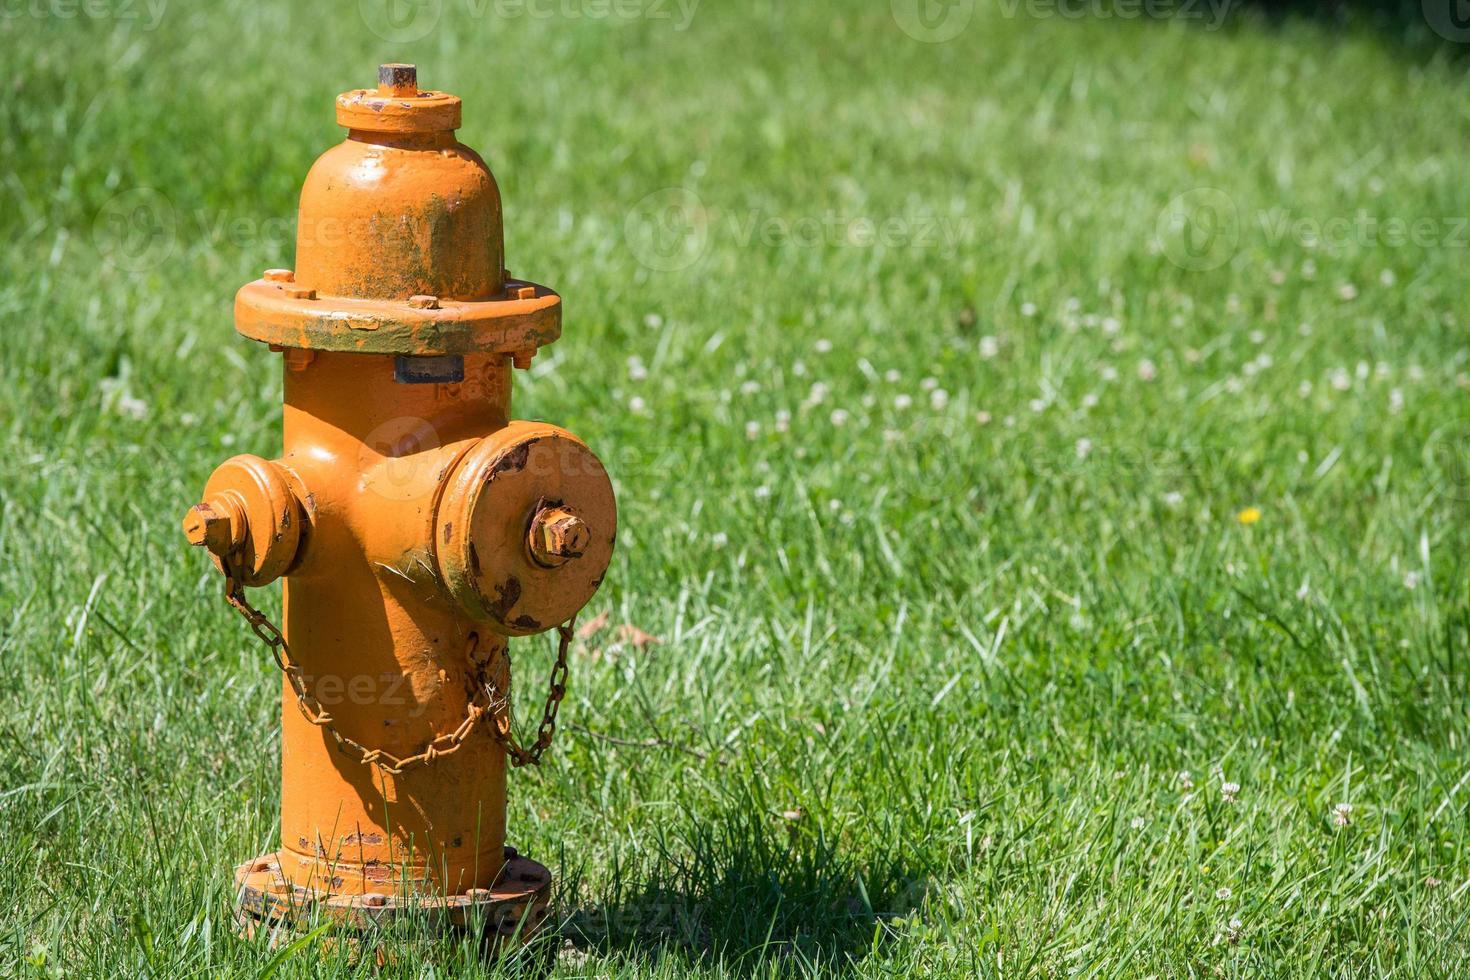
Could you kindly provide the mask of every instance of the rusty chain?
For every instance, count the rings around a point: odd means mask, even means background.
[[[308,689],[304,673],[292,659],[282,630],[247,600],[242,583],[226,570],[224,599],[246,620],[255,636],[270,649],[275,663],[289,681],[304,718],[330,734],[341,750],[366,765],[375,765],[392,776],[452,754],[462,746],[485,713],[492,715],[494,722],[493,736],[503,745],[514,768],[538,764],[554,736],[558,711],[566,692],[569,649],[573,638],[575,618],[557,627],[559,642],[536,739],[527,750],[513,732],[509,676],[511,663],[507,644],[501,644],[484,664],[478,664],[474,658],[479,636],[473,633],[467,656],[476,669],[476,695],[470,700],[464,719],[454,731],[436,736],[421,753],[403,758],[381,749],[370,749],[336,729],[333,716]],[[505,659],[507,683],[503,693],[495,682],[493,668],[498,655]]]

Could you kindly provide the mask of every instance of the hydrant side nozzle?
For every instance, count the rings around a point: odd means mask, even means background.
[[[230,459],[216,469],[205,485],[202,502],[191,507],[182,521],[183,531],[191,543],[205,547],[222,567],[228,567],[244,586],[255,587],[266,585],[283,575],[296,562],[307,516],[305,507],[292,485],[290,473],[280,464],[247,454]]]
[[[486,436],[461,457],[445,477],[435,509],[433,547],[442,586],[473,619],[503,636],[531,636],[566,622],[591,599],[600,586],[612,555],[616,533],[616,504],[610,479],[596,456],[572,433],[545,422],[514,421]]]

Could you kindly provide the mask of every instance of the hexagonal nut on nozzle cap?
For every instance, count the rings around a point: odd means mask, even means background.
[[[574,513],[564,507],[544,507],[533,518],[528,538],[528,546],[533,559],[543,567],[555,568],[583,555],[591,538],[591,532],[586,523]]]
[[[182,521],[182,529],[190,544],[204,547],[213,554],[223,556],[228,554],[236,547],[233,516],[227,508],[212,501],[195,504],[189,509]]]

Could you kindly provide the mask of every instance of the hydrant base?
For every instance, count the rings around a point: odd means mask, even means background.
[[[494,956],[527,942],[544,927],[550,912],[552,875],[546,867],[507,848],[505,867],[493,887],[450,896],[415,896],[404,899],[385,895],[336,895],[291,884],[281,872],[279,854],[272,852],[235,867],[236,900],[235,917],[242,933],[252,938],[259,929],[289,930],[330,921],[347,930],[366,934],[408,917],[445,931],[483,928],[487,952]]]

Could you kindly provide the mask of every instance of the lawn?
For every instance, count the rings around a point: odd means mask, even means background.
[[[464,976],[481,969],[465,943],[389,934],[381,970],[324,934],[278,952],[230,931],[231,865],[269,848],[277,835],[279,679],[178,527],[214,464],[239,451],[274,456],[280,444],[281,358],[233,333],[233,291],[268,267],[292,265],[295,198],[311,160],[337,140],[333,96],[372,83],[379,60],[417,61],[423,84],[464,98],[462,140],[485,153],[506,198],[508,266],[566,297],[565,336],[517,378],[516,414],[567,425],[600,453],[615,478],[623,532],[607,583],[582,618],[607,625],[576,644],[563,726],[542,768],[512,774],[509,838],[562,882],[556,976],[1463,976],[1470,972],[1470,261],[1470,72],[1463,46],[1237,8],[1228,15],[1072,16],[1046,2],[962,1],[937,20],[890,3],[443,0],[395,18],[383,3],[47,2],[8,5],[0,19],[0,234],[0,974],[27,976]],[[533,676],[552,658],[545,639],[519,644]],[[278,586],[255,597],[278,612]]]

